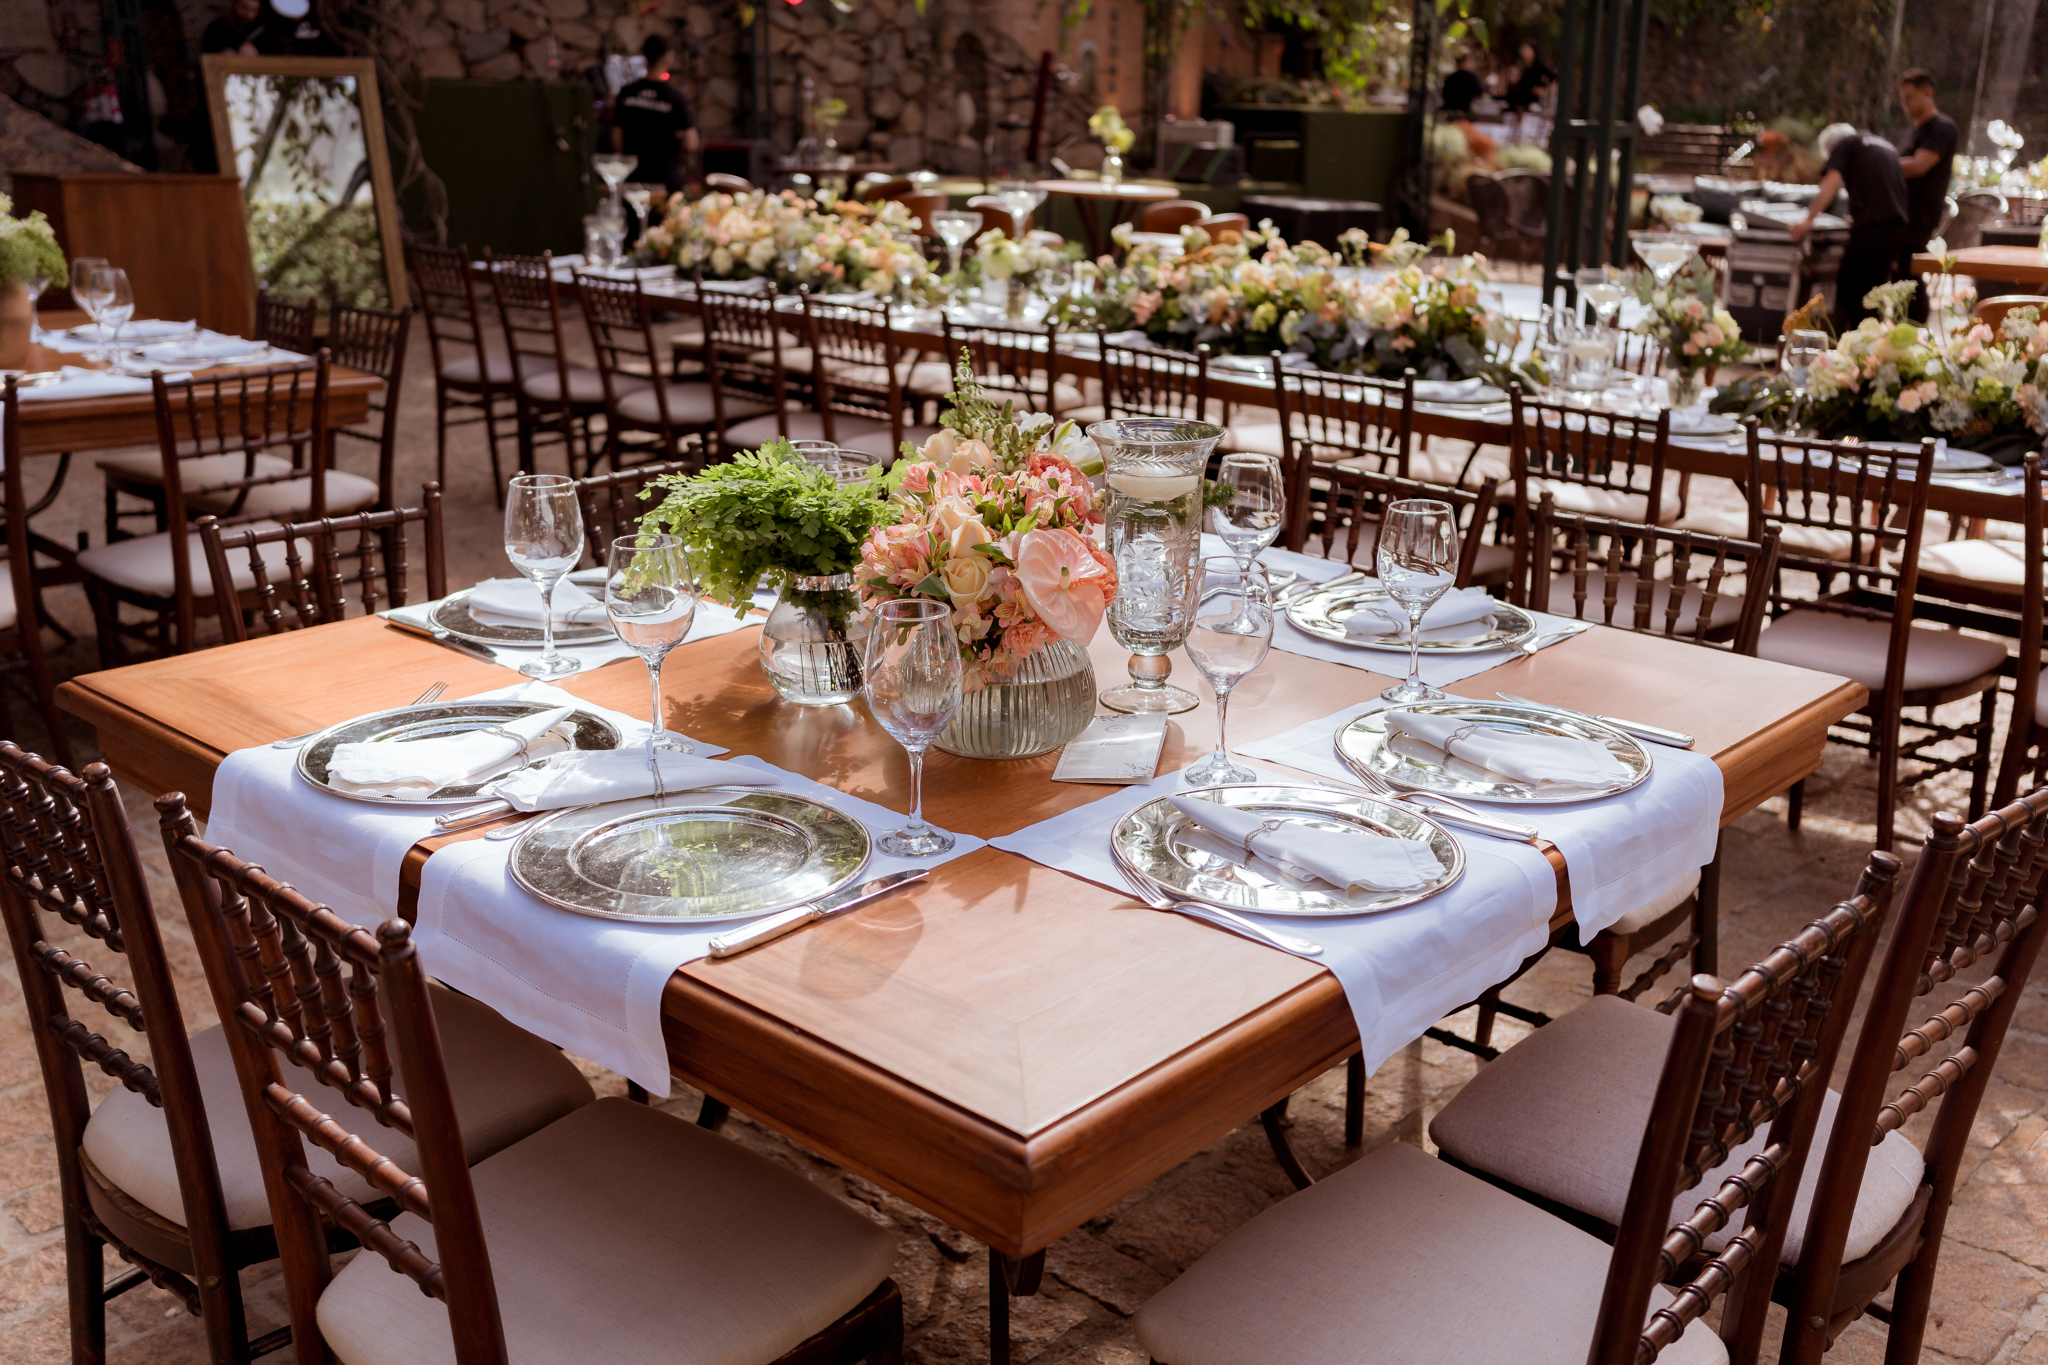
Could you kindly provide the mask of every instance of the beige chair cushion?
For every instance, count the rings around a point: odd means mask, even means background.
[[[1281,459],[1286,455],[1281,426],[1275,422],[1250,425],[1233,425],[1227,428],[1216,450],[1227,453],[1241,452],[1266,454]]]
[[[1627,914],[1610,926],[1608,932],[1625,938],[1649,926],[1690,899],[1698,888],[1702,869],[1692,869],[1642,906]]]
[[[260,453],[250,457],[238,454],[204,456],[180,462],[179,477],[188,510],[195,515],[205,513],[290,519],[310,510],[310,477],[251,487],[238,509],[234,504],[239,489],[210,492],[192,491],[231,481],[290,472],[291,462],[284,457]],[[381,493],[375,481],[341,470],[328,470],[325,480],[328,513],[342,514],[376,506]],[[101,470],[122,482],[162,487],[162,462],[157,452],[133,452],[98,461]]]
[[[2016,592],[2023,590],[2026,548],[2024,542],[1998,539],[1970,540],[1966,539],[1922,546],[1919,564],[1921,577],[1938,582],[1960,584]]]
[[[688,1360],[693,1365],[766,1365],[853,1309],[887,1277],[896,1258],[893,1236],[798,1174],[694,1125],[621,1098],[586,1106],[473,1168],[472,1174],[510,1359],[521,1365],[640,1365]],[[446,1308],[372,1252],[358,1255],[323,1292],[316,1311],[322,1334],[342,1365],[451,1365],[456,1360]],[[432,1225],[409,1213],[393,1221],[393,1230],[432,1258],[437,1252]]]
[[[709,427],[716,419],[710,385],[701,383],[672,383],[665,386],[669,419],[675,426],[687,428]],[[621,419],[655,425],[660,421],[657,391],[651,386],[619,398],[618,410]],[[727,421],[739,420],[772,411],[772,405],[746,395],[729,393],[723,396]]]
[[[834,439],[843,444],[881,432],[885,442],[891,429],[888,423],[841,413],[833,414],[833,436],[828,438],[821,413],[807,409],[793,409],[787,412],[787,438],[793,441]],[[744,449],[753,449],[778,436],[776,417],[768,415],[727,427],[726,438],[728,444]]]
[[[1607,624],[1610,620],[1606,599],[1607,583],[1600,568],[1589,565],[1583,589],[1585,596],[1582,613],[1574,598],[1579,587],[1571,572],[1558,573],[1552,579],[1547,609],[1553,613]],[[1741,579],[1723,580],[1707,621],[1709,630],[1735,625],[1743,610],[1745,585]],[[1615,581],[1615,601],[1610,622],[1633,630],[1639,580],[1626,572]],[[1678,617],[1672,628],[1676,635],[1690,639],[1696,629],[1705,591],[1697,584],[1689,584],[1681,592]],[[1658,633],[1665,631],[1672,584],[1661,580],[1652,584],[1649,596],[1649,617],[1645,629]]]
[[[602,377],[596,369],[571,365],[568,370],[569,401],[577,403],[601,404],[606,400]],[[522,388],[529,397],[545,403],[561,402],[561,377],[555,370],[547,369],[529,376],[522,382]],[[614,384],[622,394],[645,387],[649,381],[640,377],[620,375],[614,377]]]
[[[594,1093],[576,1066],[555,1047],[509,1023],[489,1007],[436,985],[431,988],[454,1100],[471,1160],[481,1160],[591,1101]],[[117,1090],[98,1106],[87,1125],[81,1146],[96,1167],[132,1198],[182,1227],[185,1217],[164,1115],[131,1091]],[[230,1227],[237,1229],[264,1227],[273,1222],[227,1040],[217,1025],[190,1038],[195,1070],[212,1135]],[[292,1066],[290,1083],[399,1166],[417,1172],[416,1144],[352,1106],[304,1070]],[[385,1196],[308,1142],[308,1165],[350,1197],[365,1203]]]
[[[1291,1196],[1238,1229],[1141,1308],[1133,1322],[1139,1342],[1163,1365],[1584,1365],[1595,1327],[1612,1250],[1595,1237],[1407,1144],[1395,1142]],[[1721,1365],[1729,1359],[1718,1336],[1697,1322],[1659,1357],[1659,1365]],[[1661,1287],[1652,1291],[1652,1310],[1673,1299]]]
[[[883,430],[847,437],[842,432],[840,443],[844,448],[872,456],[886,466],[895,463],[901,456],[900,450],[892,440],[890,430]],[[915,448],[921,447],[928,438],[941,428],[930,426],[909,426],[904,429],[903,438]]]
[[[1506,480],[1511,472],[1505,455],[1490,449],[1482,449],[1475,455],[1432,442],[1428,447],[1418,438],[1409,458],[1410,478],[1448,486],[1476,487],[1484,482]],[[1503,499],[1509,491],[1503,488]]]
[[[1483,1068],[1430,1124],[1430,1136],[1449,1157],[1529,1191],[1611,1223],[1618,1221],[1669,1042],[1672,1018],[1615,996],[1598,996],[1534,1033]],[[1863,1256],[1893,1227],[1917,1193],[1923,1168],[1921,1153],[1896,1131],[1873,1148],[1844,1249],[1847,1261]],[[1792,1214],[1784,1256],[1796,1265],[1802,1250],[1812,1199],[1840,1099],[1828,1092]],[[1675,1224],[1765,1144],[1761,1133],[1672,1206]],[[1739,1224],[1709,1241],[1718,1251]]]
[[[1845,676],[1877,693],[1884,687],[1891,624],[1818,611],[1795,610],[1767,624],[1759,640],[1759,658]],[[1953,687],[1999,670],[2006,658],[2005,645],[1930,626],[1914,625],[1909,637],[1904,668],[1904,689],[1909,693]]]
[[[508,386],[512,381],[513,370],[511,357],[492,352],[487,359],[487,370],[474,355],[452,361],[440,368],[440,376],[447,382],[463,385],[477,385],[480,381],[480,375],[486,374],[493,385]],[[520,358],[520,370],[528,376],[548,371],[552,368],[538,357],[523,354]]]
[[[1562,481],[1538,478],[1531,480],[1530,499],[1532,510],[1546,493],[1551,494],[1556,510],[1624,521],[1646,523],[1649,500],[1648,493],[1634,493]],[[1667,524],[1677,517],[1679,504],[1675,494],[1667,489],[1659,499],[1658,525]]]
[[[783,346],[779,352],[785,373],[807,377],[812,373],[814,366],[814,353],[808,346]],[[749,353],[748,359],[751,364],[766,366],[773,363],[776,353],[768,349]]]
[[[133,592],[164,599],[175,598],[176,590],[171,533],[164,532],[117,541],[80,552],[76,563],[86,573]],[[212,595],[211,580],[199,532],[188,532],[188,561],[193,577],[193,593],[204,599]],[[283,581],[287,575],[286,545],[278,541],[260,547],[267,578],[274,583]],[[230,553],[230,563],[237,591],[253,589],[257,581],[248,566],[247,551]],[[272,529],[278,523],[260,520],[234,529]]]
[[[1851,534],[1845,531],[1793,523],[1779,523],[1781,551],[1810,558],[1849,561],[1855,548]],[[1748,513],[1731,509],[1693,508],[1674,523],[1677,527],[1735,539],[1749,539]],[[1864,543],[1866,559],[1872,542],[1866,536]]]

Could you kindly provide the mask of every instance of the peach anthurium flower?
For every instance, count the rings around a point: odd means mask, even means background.
[[[1101,623],[1108,601],[1101,581],[1108,573],[1081,536],[1063,529],[1041,529],[1025,533],[1018,551],[1016,573],[1032,611],[1054,634],[1083,646],[1089,643]]]

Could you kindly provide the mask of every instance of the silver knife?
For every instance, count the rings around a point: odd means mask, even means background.
[[[494,665],[499,663],[494,653],[484,646],[459,639],[444,631],[387,616],[383,618],[391,627],[429,640],[444,647]]]
[[[1545,703],[1503,692],[1496,692],[1497,697],[1507,702],[1560,712],[1589,719],[1640,738],[1677,748],[1692,748],[1696,738],[1684,733],[1610,716],[1582,712],[1551,703]]]
[[[710,955],[715,958],[729,957],[759,946],[814,921],[831,917],[865,904],[905,884],[928,877],[929,869],[916,869],[887,874],[846,889],[819,900],[794,906],[713,938],[709,942]]]

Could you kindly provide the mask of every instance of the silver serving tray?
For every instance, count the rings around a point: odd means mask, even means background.
[[[480,618],[469,608],[470,589],[463,589],[433,603],[428,616],[435,625],[460,639],[493,647],[540,648],[545,644],[543,626]],[[554,640],[557,647],[606,643],[618,638],[609,621],[595,625],[556,624]],[[567,578],[602,598],[605,574],[602,568],[576,571]]]
[[[1514,804],[1563,804],[1595,800],[1630,790],[1648,778],[1654,764],[1650,753],[1632,737],[1584,717],[1547,709],[1456,698],[1375,709],[1358,717],[1338,731],[1333,742],[1338,758],[1355,772],[1373,774],[1398,789],[1441,794],[1465,800]],[[1446,758],[1431,746],[1405,738],[1390,744],[1385,722],[1386,713],[1396,709],[1476,720],[1514,730],[1570,736],[1600,742],[1632,771],[1630,778],[1600,788],[1575,788],[1561,792],[1541,792],[1533,785],[1512,780],[1457,758]]]
[[[509,865],[515,881],[537,897],[562,908],[604,919],[655,924],[710,924],[750,918],[827,896],[856,879],[870,857],[871,838],[861,823],[821,802],[788,793],[738,788],[698,790],[562,811],[532,823],[514,842]]]
[[[1364,605],[1390,600],[1376,582],[1354,582],[1336,587],[1312,589],[1298,594],[1285,603],[1285,616],[1295,627],[1316,638],[1356,648],[1406,654],[1410,648],[1404,634],[1392,636],[1351,636],[1344,625],[1350,615]],[[1425,628],[1419,646],[1422,654],[1472,654],[1507,649],[1529,639],[1537,631],[1533,616],[1505,602],[1496,602],[1491,616],[1459,627]]]
[[[345,790],[329,782],[329,765],[335,748],[342,743],[403,741],[444,737],[555,709],[546,703],[510,700],[491,700],[428,704],[369,714],[329,727],[300,747],[296,766],[301,777],[316,788],[347,799],[390,806],[425,807],[473,801],[479,788],[494,777],[523,765],[524,760],[510,760],[498,771],[464,783],[442,787],[426,798],[410,799]],[[621,734],[613,724],[588,712],[575,711],[564,722],[572,728],[572,749],[609,750],[619,747]]]
[[[1344,894],[1320,880],[1295,881],[1262,859],[1251,858],[1198,828],[1164,798],[1147,803],[1127,814],[1111,831],[1111,851],[1120,864],[1156,882],[1175,895],[1237,911],[1303,917],[1335,917],[1387,911],[1423,900],[1459,880],[1466,860],[1457,840],[1442,826],[1415,810],[1363,793],[1300,785],[1246,784],[1203,789],[1190,793],[1235,807],[1330,828],[1352,827],[1391,837],[1428,839],[1446,871],[1439,879],[1414,890]]]

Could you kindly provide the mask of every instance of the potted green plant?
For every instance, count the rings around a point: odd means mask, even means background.
[[[46,287],[67,285],[68,277],[64,255],[45,216],[38,210],[21,219],[13,216],[11,198],[0,193],[0,368],[23,369],[28,363],[36,296]]]
[[[752,605],[754,593],[765,585],[779,594],[760,641],[762,668],[779,695],[803,705],[833,705],[849,701],[861,691],[860,656],[865,634],[853,573],[860,562],[863,544],[885,507],[880,483],[872,478],[845,484],[800,458],[786,440],[778,440],[692,475],[671,475],[655,482],[662,501],[642,517],[641,528],[682,537],[703,595],[743,612]]]

